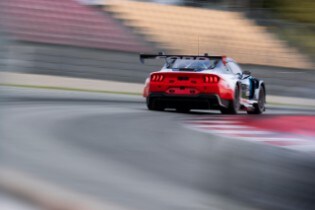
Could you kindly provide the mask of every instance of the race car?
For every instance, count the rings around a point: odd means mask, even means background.
[[[242,71],[241,67],[231,58],[224,56],[209,56],[207,53],[201,56],[197,55],[165,55],[163,52],[158,54],[140,54],[140,60],[143,64],[146,59],[165,59],[165,63],[161,70],[154,72],[146,79],[143,95],[146,99],[147,108],[150,110],[157,110],[161,111],[167,108],[174,108],[179,112],[188,112],[192,109],[211,109],[220,110],[222,114],[236,114],[241,110],[247,111],[248,114],[261,114],[265,111],[266,97],[266,89],[264,81],[257,78],[253,77],[249,71]]]

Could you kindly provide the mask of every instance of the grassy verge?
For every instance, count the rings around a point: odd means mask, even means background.
[[[85,89],[77,88],[59,87],[52,86],[48,86],[30,85],[12,84],[4,83],[0,83],[0,86],[18,87],[27,88],[47,89],[56,90],[73,91],[87,92],[94,93],[101,93],[112,94],[116,94],[133,95],[138,96],[142,95],[140,93],[128,92],[116,91],[98,90]]]
[[[270,105],[268,106],[281,107],[295,108],[299,109],[297,108],[304,108],[315,109],[315,106],[302,104],[299,105],[289,104],[277,102],[267,102],[267,106]]]

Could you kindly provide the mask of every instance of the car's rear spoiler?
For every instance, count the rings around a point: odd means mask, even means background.
[[[208,54],[200,55],[166,55],[162,53],[158,53],[160,54],[140,54],[140,59],[141,63],[144,63],[144,60],[147,59],[151,59],[172,58],[170,57],[178,58],[183,59],[181,58],[194,59],[205,59],[203,58],[210,59],[216,59],[225,60],[226,56],[209,56]]]

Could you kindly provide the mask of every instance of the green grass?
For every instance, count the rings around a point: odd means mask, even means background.
[[[48,86],[30,85],[13,84],[5,83],[0,83],[0,86],[18,87],[27,88],[47,89],[56,90],[73,91],[87,92],[94,93],[98,93],[115,94],[133,95],[140,96],[138,95],[142,95],[140,93],[126,92],[116,91],[98,90],[85,89],[77,88],[58,87],[52,86]]]

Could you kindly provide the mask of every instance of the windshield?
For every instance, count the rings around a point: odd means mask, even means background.
[[[202,59],[182,59],[178,58],[174,59],[175,58],[169,58],[171,59],[167,59],[167,61],[166,68],[178,70],[190,70],[199,71],[211,69],[214,69],[218,63],[219,60],[217,59],[211,59],[211,60],[206,58]]]

